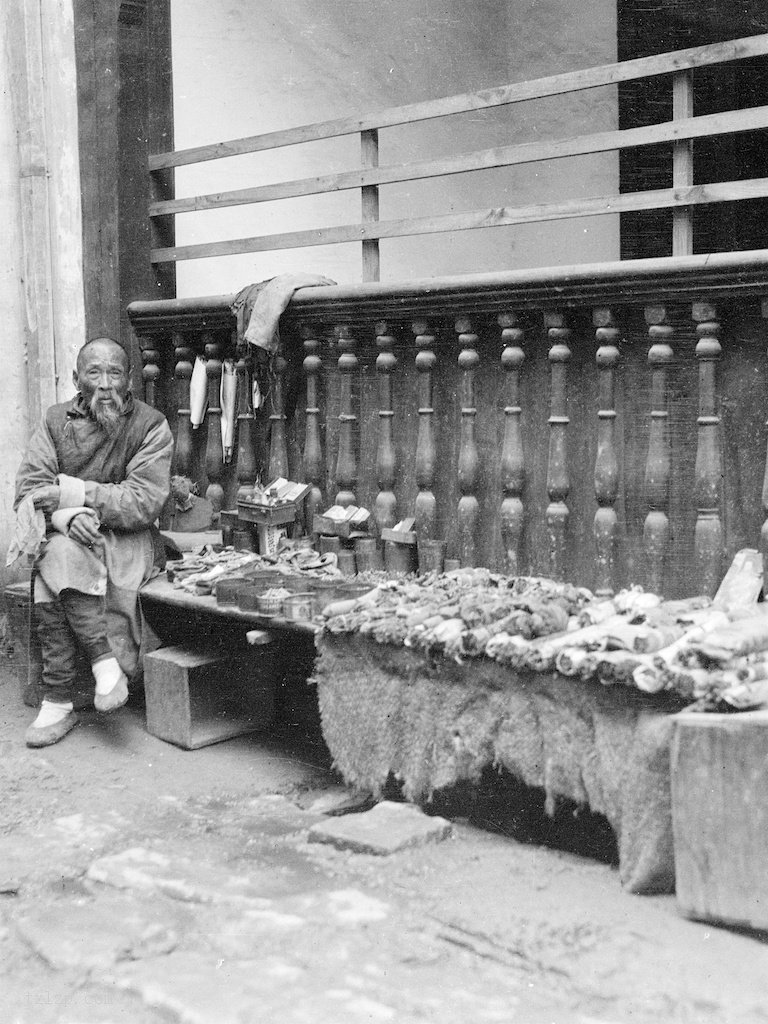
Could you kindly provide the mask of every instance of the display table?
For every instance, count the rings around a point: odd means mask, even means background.
[[[382,644],[356,634],[323,634],[319,638],[315,672],[324,737],[338,769],[348,783],[380,793],[391,774],[401,782],[406,798],[420,802],[462,780],[478,781],[484,768],[499,765],[529,786],[543,788],[550,810],[557,798],[565,798],[606,816],[617,837],[622,885],[632,892],[672,892],[674,885],[669,756],[674,714],[683,707],[683,700],[667,695],[648,695],[628,688],[574,680],[555,673],[517,672],[484,658],[456,662],[409,649]]]

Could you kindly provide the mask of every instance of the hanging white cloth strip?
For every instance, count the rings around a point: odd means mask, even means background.
[[[225,464],[230,464],[232,460],[234,441],[234,432],[236,416],[237,396],[237,380],[235,370],[235,362],[231,359],[223,360],[220,394],[221,418],[221,428],[223,459]]]
[[[190,420],[193,429],[197,429],[204,420],[207,406],[207,372],[206,367],[207,361],[201,356],[196,356],[190,383]]]

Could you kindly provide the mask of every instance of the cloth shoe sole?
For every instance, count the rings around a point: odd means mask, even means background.
[[[101,695],[97,693],[94,696],[94,705],[97,711],[107,713],[118,709],[126,704],[129,696],[127,682],[123,677],[107,694]]]
[[[79,716],[72,710],[63,719],[49,726],[39,727],[30,724],[25,735],[25,742],[28,747],[37,748],[55,744],[70,732],[78,722]]]

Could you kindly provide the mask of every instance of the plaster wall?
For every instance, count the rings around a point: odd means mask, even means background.
[[[616,0],[595,0],[588,6],[567,0],[318,0],[172,0],[176,149],[180,149],[596,65],[616,60]],[[382,280],[618,258],[618,218],[604,217],[381,241]],[[514,143],[560,137],[617,127],[616,92],[608,88],[380,131],[380,164],[389,164]],[[618,163],[615,153],[381,187],[380,216],[385,219],[546,202],[618,191]],[[359,137],[352,136],[178,169],[177,196],[200,194],[359,167]],[[177,216],[177,244],[359,222],[360,192],[345,193]],[[181,262],[178,271],[179,296],[233,291],[248,282],[288,270],[315,270],[343,282],[360,281],[360,245],[352,244]]]
[[[0,306],[4,315],[0,385],[0,552],[6,552],[14,522],[12,510],[15,474],[26,444],[44,408],[71,395],[74,358],[84,339],[81,222],[72,0],[8,0],[0,6],[0,223],[4,225],[3,258],[0,262]],[[6,583],[22,572],[18,562],[9,570],[0,569],[0,576]]]

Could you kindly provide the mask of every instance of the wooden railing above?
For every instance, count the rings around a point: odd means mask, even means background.
[[[768,54],[768,33],[731,41],[692,48],[404,106],[360,117],[344,118],[149,157],[149,170],[153,180],[155,200],[150,207],[155,239],[151,260],[155,263],[348,242],[363,242],[363,281],[379,280],[379,239],[667,208],[674,210],[672,255],[692,253],[691,208],[698,205],[768,197],[768,178],[709,183],[694,183],[691,140],[768,129],[768,105],[695,117],[692,108],[694,69]],[[653,126],[596,133],[550,141],[500,147],[392,166],[378,166],[378,132],[384,128],[659,76],[671,76],[673,120]],[[523,207],[493,206],[459,213],[379,221],[379,188],[388,184],[664,143],[672,143],[671,187],[631,193],[574,198],[564,202],[543,202]],[[176,167],[358,133],[361,140],[361,166],[349,171],[176,199],[169,196],[169,172]],[[300,197],[359,188],[362,214],[360,223],[177,246],[169,243],[171,219],[177,214]]]
[[[282,355],[276,360],[269,404],[253,412],[246,361],[237,363],[240,386],[237,453],[232,465],[224,465],[218,433],[218,390],[223,358],[235,358],[232,296],[132,303],[128,312],[143,351],[146,399],[166,410],[177,438],[176,470],[198,479],[217,508],[231,508],[256,479],[279,469],[313,484],[304,521],[334,502],[363,504],[372,510],[376,531],[414,515],[419,538],[445,538],[450,557],[513,572],[534,572],[572,580],[605,594],[634,582],[673,596],[714,591],[732,554],[742,546],[766,547],[768,503],[765,420],[768,413],[768,250],[438,279],[397,285],[373,284],[298,290],[281,323]],[[211,400],[206,425],[193,433],[189,421],[189,380],[194,355],[206,353]]]

